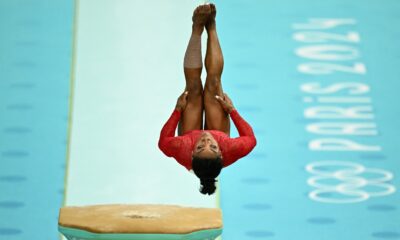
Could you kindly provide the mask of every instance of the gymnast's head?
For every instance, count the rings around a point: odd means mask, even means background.
[[[210,133],[204,132],[198,140],[195,145],[192,154],[192,168],[195,175],[199,178],[202,185],[200,191],[202,194],[206,194],[210,195],[214,193],[216,189],[215,182],[216,182],[216,178],[220,173],[223,166],[222,161],[222,155],[217,141],[213,137]]]

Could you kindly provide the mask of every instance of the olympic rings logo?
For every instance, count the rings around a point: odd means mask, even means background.
[[[396,188],[392,184],[384,183],[393,179],[393,174],[387,171],[375,168],[367,168],[360,164],[351,162],[337,161],[322,161],[310,163],[306,166],[306,170],[316,176],[310,177],[307,182],[310,186],[317,188],[317,189],[309,193],[309,198],[316,201],[327,203],[341,204],[362,202],[372,197],[377,197],[389,195],[395,192]]]

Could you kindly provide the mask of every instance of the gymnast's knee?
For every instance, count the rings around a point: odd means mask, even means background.
[[[190,81],[192,82],[191,84],[187,84],[185,90],[189,92],[189,95],[195,96],[199,96],[202,95],[203,89],[201,82],[201,80],[198,80],[194,81]]]
[[[216,75],[208,75],[206,81],[205,87],[205,91],[207,91],[215,95],[216,94],[220,94],[222,91],[221,80],[220,76]]]

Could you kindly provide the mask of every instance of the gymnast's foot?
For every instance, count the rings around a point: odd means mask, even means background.
[[[216,26],[215,18],[216,16],[216,9],[215,5],[211,3],[209,6],[210,6],[210,8],[211,12],[208,20],[205,26],[207,30],[207,31],[214,30],[215,30]]]
[[[192,27],[193,33],[197,33],[197,34],[201,35],[204,29],[205,24],[206,24],[209,19],[210,13],[211,15],[211,10],[210,5],[200,5],[194,10],[192,19],[193,23]]]

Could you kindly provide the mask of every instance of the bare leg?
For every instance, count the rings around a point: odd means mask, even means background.
[[[188,97],[188,103],[184,111],[181,116],[181,119],[178,125],[178,135],[181,135],[190,130],[202,130],[203,114],[203,95],[202,97],[203,89],[201,79],[202,66],[201,45],[201,36],[204,29],[204,26],[210,14],[210,7],[207,5],[201,5],[194,10],[193,17],[192,35],[185,53],[184,62],[184,71],[186,82],[185,90],[189,92]]]
[[[221,78],[224,62],[222,52],[217,35],[215,19],[216,12],[215,5],[210,4],[211,10],[211,16],[209,21],[206,25],[207,33],[208,33],[207,48],[205,63],[207,75],[204,91],[205,119],[205,129],[216,130],[222,131],[229,135],[230,133],[230,121],[229,116],[223,109],[218,101],[216,100],[215,95],[223,96],[223,91],[221,82]]]

